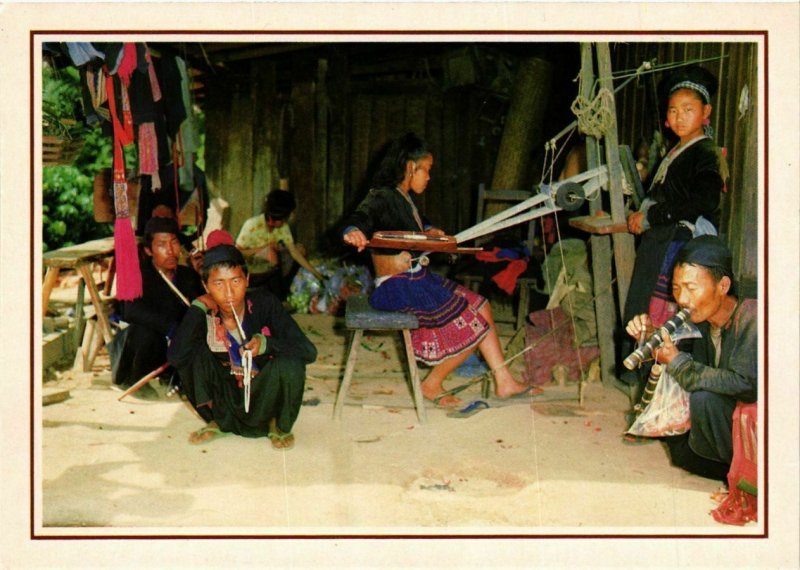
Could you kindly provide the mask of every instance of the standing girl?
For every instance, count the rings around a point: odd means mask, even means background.
[[[648,313],[654,326],[658,327],[675,313],[676,307],[671,292],[671,277],[675,256],[685,242],[698,235],[717,233],[718,209],[723,182],[720,172],[720,159],[716,145],[707,133],[712,109],[710,102],[717,88],[717,81],[711,73],[699,66],[692,66],[673,74],[662,84],[668,97],[666,124],[679,139],[661,163],[652,180],[647,196],[638,211],[629,215],[627,222],[629,231],[642,236],[638,249],[623,322],[627,322],[637,314]],[[633,383],[635,379],[628,377],[628,382]]]

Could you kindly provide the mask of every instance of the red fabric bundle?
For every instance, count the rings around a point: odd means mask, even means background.
[[[711,514],[716,521],[724,524],[741,525],[757,520],[758,511],[757,494],[757,403],[746,403],[738,402],[733,415],[733,460],[728,476],[729,494]]]
[[[492,277],[492,281],[502,290],[508,295],[512,295],[516,287],[517,280],[521,274],[525,272],[528,264],[527,259],[515,259],[508,257],[499,257],[500,248],[496,247],[489,251],[479,252],[474,256],[478,261],[487,262],[507,262],[507,266]]]

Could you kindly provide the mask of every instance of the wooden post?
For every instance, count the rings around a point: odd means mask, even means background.
[[[95,309],[98,326],[103,339],[107,343],[111,342],[113,337],[107,315],[106,316],[103,304],[89,264],[84,263],[79,265],[77,269],[79,274],[83,278],[90,295],[93,304]]]
[[[614,298],[611,286],[612,270],[611,238],[607,235],[591,235],[590,240],[592,255],[592,269],[593,275],[598,344],[600,349],[600,366],[602,383],[606,386],[610,386],[615,376],[615,358],[614,333],[616,321],[614,314]],[[582,96],[591,100],[594,80],[592,49],[591,43],[581,43],[581,52]],[[591,169],[600,166],[597,139],[591,136],[586,136],[586,149],[587,167]],[[589,201],[590,214],[595,214],[602,206],[600,200]]]
[[[297,205],[293,230],[295,241],[306,245],[307,248],[314,248],[317,236],[317,229],[314,219],[315,212],[320,211],[322,201],[314,186],[316,174],[319,165],[315,156],[316,144],[314,115],[315,111],[315,78],[308,69],[302,69],[292,83],[291,98],[295,121],[291,142],[290,171],[290,188],[294,193]]]
[[[623,194],[623,179],[624,175],[620,161],[619,154],[615,105],[612,101],[611,118],[608,130],[605,134],[605,147],[606,161],[609,171],[609,194],[612,223],[625,223],[626,219]],[[634,236],[628,233],[616,233],[612,235],[617,281],[617,287],[619,304],[618,308],[621,318],[624,314],[624,309],[633,270],[635,259]],[[598,67],[599,85],[601,89],[606,89],[612,93],[614,92],[609,48],[607,43],[597,43],[596,48]]]
[[[328,201],[328,219],[324,227],[340,220],[345,210],[346,201],[347,173],[345,166],[348,162],[347,150],[349,146],[348,111],[347,99],[348,86],[347,79],[349,72],[347,65],[347,58],[336,49],[330,58],[330,73],[327,85],[327,93],[329,100],[329,133],[330,145],[328,149],[329,157],[327,189]]]
[[[318,206],[311,210],[314,214],[313,222],[315,229],[313,242],[306,244],[310,250],[317,250],[329,219],[334,220],[330,213],[331,208],[329,203],[330,197],[328,190],[328,145],[329,131],[328,127],[329,105],[328,90],[326,80],[328,73],[328,59],[319,59],[318,63],[314,94],[314,110],[315,116],[313,137],[314,147],[312,182],[312,195],[323,197],[317,202]]]
[[[60,272],[60,268],[56,266],[49,266],[47,270],[44,281],[42,291],[42,318],[46,316],[50,297],[53,289],[58,280],[58,277]]]
[[[543,142],[541,126],[548,99],[552,75],[552,65],[547,61],[537,58],[528,58],[520,63],[515,80],[509,110],[507,115],[491,185],[491,190],[506,189],[522,189],[526,181],[530,157],[534,148]],[[486,218],[502,210],[504,206],[500,204],[490,208],[485,214]]]

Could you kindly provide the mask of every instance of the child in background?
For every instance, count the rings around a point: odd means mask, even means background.
[[[293,193],[283,190],[272,190],[266,198],[263,214],[251,218],[245,221],[236,239],[236,245],[244,255],[250,272],[250,287],[265,287],[280,299],[285,300],[288,295],[293,278],[300,266],[308,270],[319,280],[323,281],[323,275],[309,263],[305,256],[305,247],[295,243],[288,223],[288,219],[297,206]]]

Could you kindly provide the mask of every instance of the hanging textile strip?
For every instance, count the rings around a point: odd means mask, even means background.
[[[103,68],[95,70],[92,65],[88,65],[86,72],[86,80],[92,103],[95,113],[104,119],[110,121],[111,119],[109,110],[102,105],[107,101],[106,80]]]
[[[150,175],[152,180],[151,187],[153,192],[159,190],[162,186],[159,174],[158,159],[158,144],[156,134],[155,126],[153,122],[139,124],[138,136],[139,162],[139,175]]]
[[[146,55],[145,55],[148,67],[148,73],[154,102],[157,102],[161,100],[162,96],[156,73],[152,59],[152,55],[148,47],[146,47]]]
[[[117,275],[117,300],[132,300],[142,295],[142,280],[139,267],[136,240],[130,219],[130,212],[128,200],[123,146],[133,142],[133,126],[125,87],[121,84],[121,96],[123,108],[123,123],[119,122],[114,95],[114,78],[106,73],[106,86],[112,119],[114,144],[113,177],[114,204],[116,217],[114,226],[115,260]]]
[[[117,73],[125,89],[129,88],[131,74],[135,71],[137,64],[137,58],[136,47],[134,43],[123,43],[123,51],[120,63],[117,70]]]

